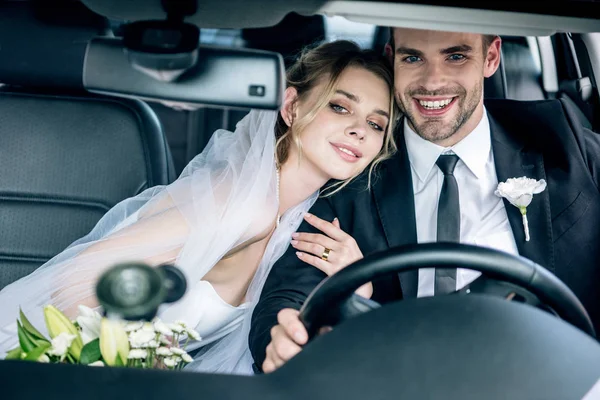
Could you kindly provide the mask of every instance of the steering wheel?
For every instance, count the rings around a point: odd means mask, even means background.
[[[325,279],[310,295],[300,311],[300,318],[307,329],[310,338],[314,337],[322,327],[335,325],[352,316],[366,312],[380,306],[377,302],[354,295],[354,291],[364,284],[384,275],[426,268],[464,268],[480,272],[487,277],[512,284],[533,294],[544,304],[551,308],[559,317],[595,338],[594,327],[584,307],[572,291],[560,280],[548,270],[526,258],[483,247],[454,243],[427,243],[400,246],[366,257]]]

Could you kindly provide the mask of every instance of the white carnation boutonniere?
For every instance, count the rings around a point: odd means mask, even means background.
[[[526,241],[530,240],[527,216],[526,217],[527,208],[530,204],[534,196],[532,195],[540,193],[546,189],[546,181],[543,179],[539,180],[525,177],[520,177],[518,178],[511,178],[504,182],[499,183],[495,192],[495,195],[505,198],[513,205],[519,209],[522,215]]]

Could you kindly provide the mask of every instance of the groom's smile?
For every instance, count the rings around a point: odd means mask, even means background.
[[[466,88],[453,84],[440,89],[428,90],[418,84],[413,86],[409,86],[402,95],[396,93],[402,109],[412,129],[425,139],[433,142],[440,143],[453,136],[460,129],[473,113],[477,107],[480,94],[478,86],[468,92]]]
[[[426,117],[434,116],[441,116],[445,114],[455,105],[457,97],[427,97],[414,97],[413,100],[416,104],[415,105],[421,114]]]

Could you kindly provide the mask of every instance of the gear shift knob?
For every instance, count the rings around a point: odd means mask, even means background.
[[[107,316],[113,316],[128,320],[151,320],[156,314],[161,304],[174,302],[180,299],[185,293],[187,286],[185,277],[179,269],[172,265],[162,265],[158,267],[151,267],[142,263],[123,263],[113,267],[102,274],[96,286],[96,294],[99,302]]]

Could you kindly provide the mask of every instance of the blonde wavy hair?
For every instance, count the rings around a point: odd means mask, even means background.
[[[340,76],[347,67],[359,67],[371,72],[386,82],[390,91],[389,122],[384,134],[385,135],[382,148],[369,167],[367,188],[371,188],[372,176],[378,164],[392,156],[397,149],[393,136],[398,111],[394,98],[394,89],[393,72],[390,62],[386,57],[371,50],[363,50],[355,42],[344,40],[339,40],[304,49],[297,60],[289,68],[286,73],[287,87],[294,87],[298,93],[296,101],[302,101],[307,98],[312,89],[326,76],[328,81],[319,97],[318,101],[306,115],[293,122],[293,129],[286,124],[280,113],[278,117],[275,128],[276,142],[276,158],[278,167],[288,159],[291,146],[296,146],[300,155],[302,154],[301,133],[329,103],[336,91]],[[339,191],[353,180],[356,175],[345,180],[336,182],[323,189],[328,192],[324,196],[330,196]]]

